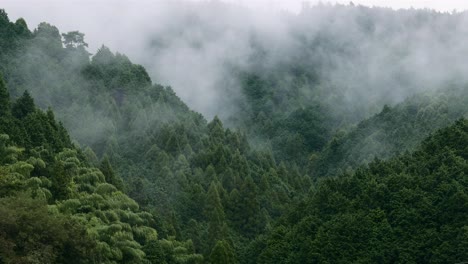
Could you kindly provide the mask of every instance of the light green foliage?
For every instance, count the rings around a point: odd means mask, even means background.
[[[115,181],[115,176],[109,177],[112,167],[107,159],[103,171],[90,166],[80,150],[71,145],[66,131],[56,131],[60,126],[54,119],[51,110],[46,115],[36,108],[26,93],[23,99],[19,99],[18,108],[8,109],[18,114],[8,114],[3,117],[6,123],[12,124],[6,131],[14,131],[19,128],[27,127],[31,121],[31,113],[37,113],[32,127],[60,133],[54,135],[44,134],[40,137],[31,137],[22,149],[14,144],[22,141],[14,141],[6,134],[0,134],[0,215],[0,262],[15,263],[147,263],[146,254],[143,249],[146,244],[158,241],[158,232],[148,225],[153,221],[153,215],[141,211],[137,203],[106,180]],[[23,112],[24,100],[31,109]],[[187,251],[184,257],[190,258],[191,253]],[[182,243],[179,250],[185,250]],[[170,256],[172,252],[164,252]]]
[[[154,240],[146,246],[149,253],[148,259],[153,263],[158,263],[167,264],[171,263],[178,264],[193,264],[204,263],[202,255],[197,254],[193,254],[193,247],[191,241],[181,242],[175,240],[174,237],[169,237],[168,239],[164,239],[159,241]]]

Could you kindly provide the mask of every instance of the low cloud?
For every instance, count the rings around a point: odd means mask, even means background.
[[[267,73],[280,64],[292,64],[301,59],[308,60],[307,65],[319,65],[313,70],[319,72],[320,84],[328,89],[336,89],[342,99],[336,103],[346,103],[352,108],[360,107],[367,110],[382,103],[396,103],[414,93],[447,85],[452,82],[465,82],[468,65],[462,54],[467,54],[468,19],[465,13],[444,14],[431,11],[378,9],[338,6],[323,4],[319,7],[304,7],[292,13],[280,10],[289,8],[272,2],[273,11],[263,4],[263,8],[255,9],[247,8],[235,2],[227,3],[219,1],[85,1],[41,1],[41,5],[31,7],[31,1],[6,1],[5,6],[7,11],[26,18],[31,28],[41,21],[47,21],[58,26],[62,32],[77,30],[84,32],[92,53],[104,43],[113,50],[127,54],[134,62],[142,64],[147,68],[154,82],[172,86],[179,96],[192,108],[210,118],[216,114],[226,118],[237,110],[236,100],[242,97],[237,77],[232,69]],[[260,60],[254,61],[260,49],[266,55]],[[303,87],[305,95],[312,87]]]

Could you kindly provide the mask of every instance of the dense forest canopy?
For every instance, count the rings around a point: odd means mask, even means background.
[[[11,22],[6,10],[0,9],[0,223],[0,263],[375,263],[459,263],[468,260],[468,83],[464,61],[467,13],[440,13],[428,10],[395,10],[349,5],[320,5],[305,8],[298,14],[279,14],[274,22],[235,5],[210,2],[187,5],[184,9],[171,8],[173,26],[163,23],[145,27],[143,57],[130,53],[143,66],[104,45],[91,53],[85,31],[64,32],[44,21],[31,30],[24,18]],[[173,80],[174,88],[159,83]]]

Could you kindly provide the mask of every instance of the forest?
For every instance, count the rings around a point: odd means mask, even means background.
[[[320,5],[308,7],[298,14],[287,14],[283,21],[287,37],[276,45],[270,44],[281,32],[270,35],[266,29],[234,27],[229,17],[216,28],[199,9],[214,7],[217,11],[237,13],[239,7],[212,3],[194,7],[194,13],[177,15],[180,29],[168,28],[151,36],[146,56],[157,56],[155,64],[139,65],[128,56],[103,45],[91,52],[84,31],[63,32],[45,21],[31,28],[22,17],[13,22],[0,3],[0,264],[41,263],[243,264],[258,263],[463,263],[468,261],[468,85],[463,41],[468,13],[444,13],[428,10],[398,10],[350,5]],[[199,72],[180,65],[188,81],[175,81],[177,88],[158,83],[168,72],[164,70],[165,54],[181,52],[180,44],[171,46],[178,39],[186,40],[192,53],[187,56],[205,52],[228,30],[243,32],[250,47],[241,62],[229,56],[223,57],[219,72],[206,72],[208,99],[201,104],[198,98],[187,100],[178,84],[193,84],[185,90],[199,91],[201,82],[190,79]],[[345,35],[344,25],[348,25],[353,34]],[[186,34],[191,31],[200,31],[201,36]],[[175,62],[167,68],[180,66]]]

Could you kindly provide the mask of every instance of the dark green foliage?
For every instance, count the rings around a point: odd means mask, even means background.
[[[40,49],[44,52],[44,55],[49,56],[54,59],[59,60],[63,58],[64,53],[62,49],[62,43],[61,36],[58,29],[54,26],[44,22],[43,22],[38,25],[37,29],[34,30],[33,35],[33,40],[35,44]]]
[[[10,99],[8,90],[4,81],[2,75],[0,75],[0,117],[5,117],[10,114]]]
[[[63,44],[64,44],[66,48],[74,48],[87,47],[88,45],[84,40],[84,34],[78,31],[73,31],[66,33],[62,33],[63,40]]]
[[[94,56],[90,64],[83,69],[84,76],[92,81],[100,83],[109,89],[113,90],[115,100],[120,103],[124,96],[130,90],[141,89],[151,85],[151,81],[145,69],[141,66],[132,64],[126,56],[118,53],[115,56],[107,47],[102,46]]]
[[[227,235],[224,230],[225,218],[224,208],[222,206],[220,197],[217,188],[216,183],[212,182],[208,190],[206,197],[204,212],[205,212],[205,217],[208,223],[208,231],[209,235],[208,239],[210,244],[214,245],[214,241],[221,240]]]
[[[468,115],[468,90],[464,87],[455,87],[450,89],[445,89],[438,91],[415,96],[394,107],[385,106],[381,112],[370,118],[361,122],[345,134],[339,133],[332,139],[319,158],[310,160],[312,174],[317,176],[332,175],[336,174],[339,170],[343,171],[349,168],[353,169],[362,164],[371,162],[375,158],[388,158],[399,153],[414,149],[417,144],[432,131],[446,126],[457,119]]]
[[[327,119],[327,111],[332,111],[321,104],[311,101],[307,102],[308,107],[303,107],[303,103],[299,100],[305,100],[300,95],[300,87],[284,88],[285,89],[296,89],[298,90],[286,91],[277,83],[282,81],[276,79],[275,75],[262,77],[257,75],[248,75],[244,77],[243,90],[247,98],[246,105],[243,106],[243,112],[239,114],[239,120],[235,121],[236,125],[239,125],[249,131],[249,136],[265,144],[271,145],[271,148],[278,159],[299,163],[305,163],[307,154],[312,151],[322,150],[331,135],[331,123]]]
[[[105,177],[106,182],[107,182],[113,185],[119,190],[123,191],[124,188],[122,179],[117,175],[115,173],[110,163],[108,156],[104,156],[99,167],[99,168],[104,175]]]
[[[5,70],[9,68],[5,66],[10,64],[11,56],[14,55],[17,50],[24,45],[24,40],[30,39],[31,33],[27,27],[25,20],[21,18],[14,23],[11,23],[5,10],[0,9],[0,69],[0,73],[5,74]]]
[[[29,114],[34,112],[35,110],[35,106],[33,98],[32,98],[28,92],[29,91],[25,91],[21,97],[17,99],[13,106],[12,112],[15,117],[20,119],[25,117]]]
[[[65,171],[64,165],[62,161],[59,160],[54,163],[51,171],[52,171],[51,179],[52,185],[53,186],[51,191],[53,195],[56,200],[64,200],[70,197],[71,189],[72,178],[70,174],[69,176],[69,173]]]
[[[398,262],[411,263],[462,263],[468,256],[465,246],[467,242],[466,229],[468,205],[467,164],[468,120],[461,120],[449,127],[441,130],[425,140],[416,151],[385,161],[376,160],[369,164],[369,168],[361,168],[351,175],[344,175],[320,181],[315,189],[311,191],[304,203],[292,209],[268,235],[262,238],[261,254],[257,256],[257,263],[390,263]],[[250,246],[256,247],[258,243]]]
[[[232,248],[227,241],[221,240],[222,241],[217,241],[215,246],[212,251],[210,255],[210,263],[213,264],[234,264],[238,262],[235,259],[234,253]]]
[[[0,132],[10,135],[10,139],[15,143],[28,148],[39,147],[41,146],[58,151],[63,148],[68,147],[72,147],[72,144],[68,134],[60,123],[57,123],[53,115],[50,111],[46,113],[36,109],[33,100],[27,92],[14,103],[12,109],[11,106],[10,99],[8,96],[8,91],[4,95],[4,101],[2,107],[5,106],[3,115],[0,118],[1,125],[0,128]],[[0,86],[4,85],[3,79],[0,78]]]
[[[265,223],[261,223],[260,210],[260,205],[258,199],[258,188],[254,182],[251,177],[247,177],[247,178],[244,182],[240,188],[239,193],[239,198],[234,197],[237,208],[237,212],[234,213],[235,221],[235,226],[249,237],[252,237],[256,234],[262,232],[264,227]]]

